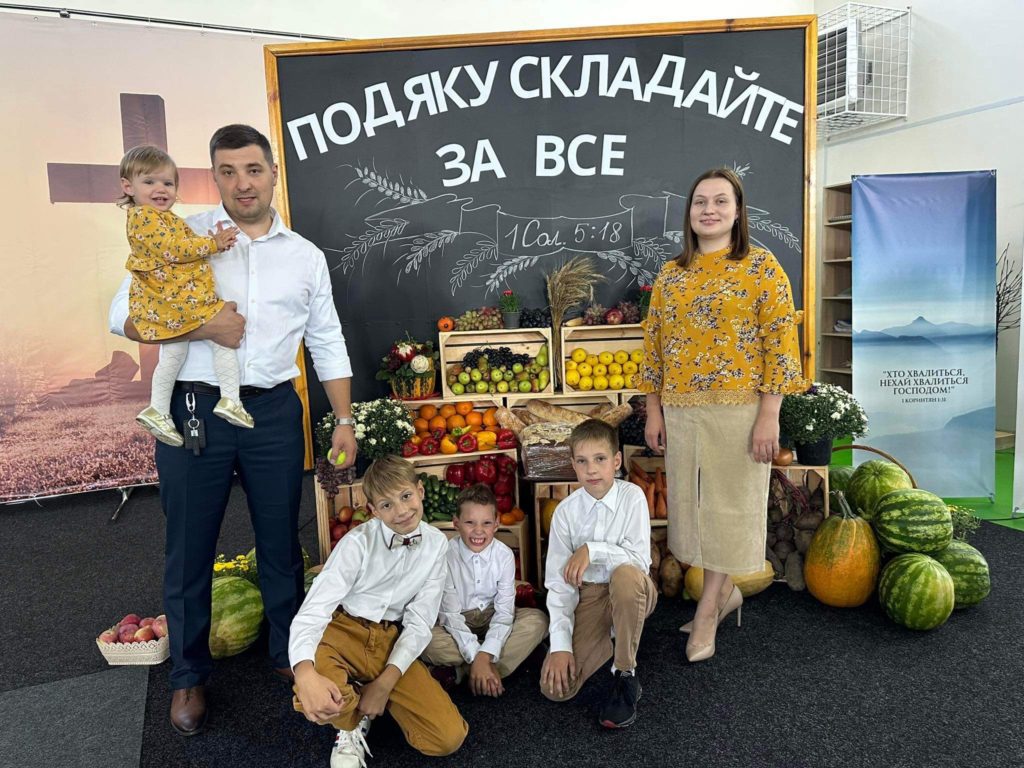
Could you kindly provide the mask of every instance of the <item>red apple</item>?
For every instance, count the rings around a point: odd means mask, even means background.
[[[134,624],[137,627],[140,623],[140,618],[137,614],[131,613],[123,618],[118,624],[118,626],[122,626],[130,624]]]
[[[156,637],[161,638],[167,636],[167,621],[165,615],[161,614],[154,621],[152,628]]]
[[[98,640],[103,643],[114,643],[119,641],[118,633],[118,629],[115,627],[104,631],[98,636]]]
[[[139,623],[140,628],[147,627],[151,626],[156,620],[152,617],[143,618]]]
[[[343,534],[347,529],[346,526],[336,522],[331,524],[330,529],[330,536],[332,540],[336,540],[340,539]]]
[[[145,642],[156,639],[155,633],[151,626],[145,626],[139,628],[134,634],[134,642]]]
[[[119,642],[126,643],[134,642],[134,636],[139,628],[137,624],[122,624],[118,630]]]

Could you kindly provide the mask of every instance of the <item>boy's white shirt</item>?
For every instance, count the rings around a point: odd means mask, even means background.
[[[506,545],[495,539],[479,553],[472,552],[458,536],[449,541],[447,556],[447,578],[440,613],[441,624],[453,638],[466,663],[472,663],[480,651],[489,653],[498,661],[501,651],[511,632],[515,614],[515,564],[513,551]],[[482,644],[466,623],[463,611],[482,610],[494,605],[494,613]]]
[[[352,616],[378,622],[383,620],[402,623],[402,629],[387,661],[404,673],[411,663],[420,656],[430,641],[440,606],[446,575],[447,538],[440,530],[422,521],[416,530],[408,534],[397,534],[375,518],[345,535],[331,553],[321,573],[317,576],[290,627],[289,658],[292,667],[305,660],[313,661],[325,629],[339,607]],[[422,537],[415,546],[403,546],[400,539],[418,534]],[[393,535],[399,543],[389,549]]]
[[[651,567],[650,550],[650,521],[646,497],[637,485],[617,479],[602,500],[597,500],[581,487],[557,505],[551,524],[545,574],[545,585],[548,591],[547,604],[550,616],[550,652],[572,651],[574,613],[579,601],[579,589],[565,581],[563,572],[568,561],[577,549],[584,544],[588,546],[590,563],[582,578],[587,583],[608,583],[615,568],[624,564],[632,564],[646,574]]]

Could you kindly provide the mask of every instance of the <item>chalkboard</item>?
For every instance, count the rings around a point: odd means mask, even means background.
[[[291,226],[325,251],[354,369],[353,398],[361,401],[386,393],[373,376],[389,345],[409,332],[416,339],[436,338],[437,318],[496,303],[502,290],[513,289],[527,308],[545,307],[544,276],[576,254],[589,254],[608,278],[597,299],[608,306],[651,283],[663,263],[679,253],[688,188],[699,173],[716,165],[735,169],[745,181],[752,239],[776,253],[791,280],[797,305],[813,306],[808,235],[808,181],[813,140],[804,121],[813,108],[814,17],[787,18],[431,38],[268,46],[266,56],[272,120],[284,194],[284,213]],[[321,389],[311,378],[310,403],[314,417],[328,409]],[[802,337],[808,359],[813,346],[809,321]]]

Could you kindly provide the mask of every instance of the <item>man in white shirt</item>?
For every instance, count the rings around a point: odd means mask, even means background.
[[[442,532],[422,520],[424,489],[411,463],[391,454],[375,460],[363,477],[362,489],[374,519],[344,536],[315,580],[292,624],[289,657],[295,673],[295,708],[312,721],[338,728],[330,768],[365,768],[368,750],[365,738],[371,720],[387,708],[411,746],[426,756],[442,756],[455,752],[464,741],[469,728],[450,699],[418,658],[430,640],[444,588],[447,539]]]
[[[582,486],[559,504],[551,522],[545,576],[550,624],[550,650],[541,671],[541,693],[551,700],[564,701],[574,697],[587,679],[613,657],[613,684],[599,715],[599,723],[608,728],[622,728],[634,723],[641,689],[636,673],[636,657],[644,622],[656,606],[657,590],[650,576],[650,521],[646,498],[638,486],[614,478],[622,462],[616,429],[604,422],[592,418],[574,428],[569,440],[576,476]]]
[[[470,691],[476,695],[500,696],[504,691],[502,680],[513,672],[542,641],[547,631],[548,619],[538,608],[515,608],[515,564],[513,551],[495,537],[499,523],[495,496],[486,484],[476,484],[462,490],[457,500],[457,510],[453,523],[458,534],[449,543],[447,557],[447,577],[440,613],[440,626],[433,628],[433,637],[422,658],[434,666],[456,667],[456,681],[468,671]]]
[[[171,650],[171,725],[184,736],[201,732],[206,722],[205,682],[213,667],[209,647],[212,568],[216,545],[234,474],[238,473],[246,493],[254,530],[264,608],[270,625],[269,652],[277,673],[292,678],[287,652],[289,625],[303,597],[303,564],[297,529],[305,446],[302,405],[290,381],[300,375],[296,362],[300,342],[304,339],[338,422],[332,438],[332,454],[346,454],[345,467],[355,460],[356,446],[350,411],[351,368],[335,305],[325,258],[318,248],[287,228],[271,206],[278,173],[267,138],[250,126],[230,125],[218,130],[209,142],[213,176],[223,201],[219,208],[187,218],[190,228],[203,235],[223,224],[237,226],[240,231],[234,248],[209,260],[225,309],[187,337],[190,341],[207,340],[238,349],[243,401],[256,422],[255,429],[243,430],[211,415],[218,396],[211,349],[208,344],[190,344],[172,399],[172,417],[186,440],[185,448],[156,444],[156,461],[166,525],[164,596]],[[110,331],[142,342],[128,315],[128,276],[110,307]]]

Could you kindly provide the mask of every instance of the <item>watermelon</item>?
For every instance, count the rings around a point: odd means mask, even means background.
[[[887,550],[896,553],[911,552],[932,553],[945,549],[952,539],[952,521],[950,513],[942,499],[930,492],[918,489],[901,489],[885,494],[876,502],[872,523],[877,537]]]
[[[263,616],[263,602],[258,588],[244,578],[232,576],[213,579],[211,599],[211,623],[209,641],[212,656],[216,659],[235,655],[247,649],[258,637]]]
[[[839,465],[831,465],[828,467],[829,479],[829,487],[830,491],[838,491],[847,492],[849,481],[854,471],[853,466]]]
[[[933,554],[933,558],[943,565],[953,580],[955,591],[955,610],[975,605],[987,597],[991,589],[989,569],[986,559],[976,548],[963,541],[953,540],[947,548]]]
[[[882,460],[871,460],[862,464],[855,469],[847,484],[846,495],[854,512],[870,522],[874,519],[876,501],[882,496],[897,489],[912,488],[913,484],[906,472],[894,463]]]
[[[908,553],[897,556],[884,567],[879,578],[878,593],[880,602],[888,616],[897,623],[914,630],[930,630],[943,624],[953,612],[955,589],[952,577],[940,563],[927,555],[916,553]]]

